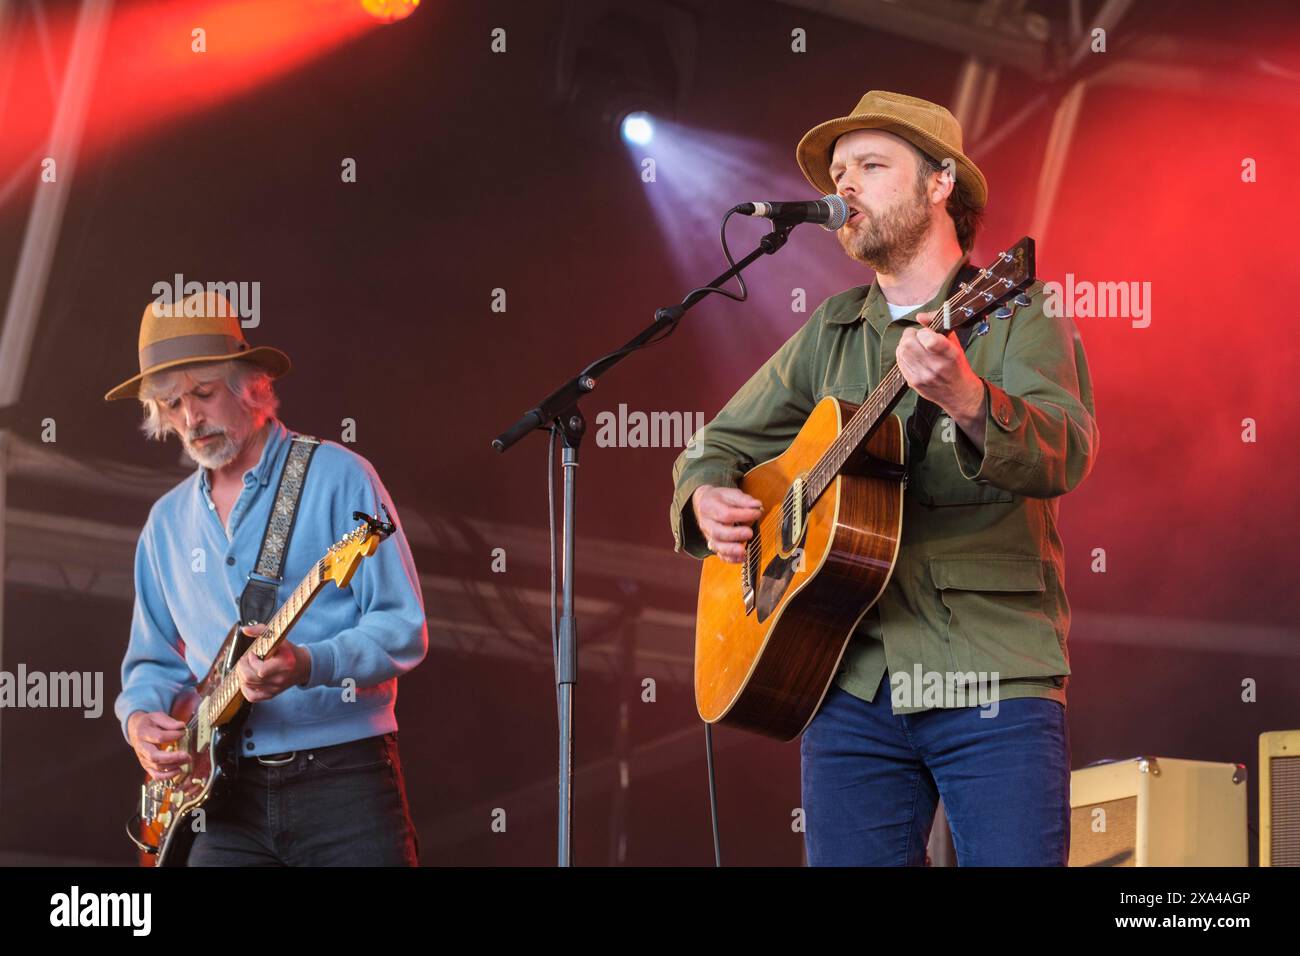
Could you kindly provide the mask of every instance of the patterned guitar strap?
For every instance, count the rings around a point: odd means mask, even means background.
[[[926,455],[931,431],[940,413],[939,407],[934,403],[918,395],[917,402],[907,424],[908,465],[922,460]],[[956,290],[960,283],[972,281],[979,274],[979,269],[973,265],[967,264],[960,270],[950,286],[950,290]],[[962,349],[966,350],[976,323],[972,322],[957,329],[955,334]],[[941,319],[941,311],[934,319]]]
[[[282,580],[283,563],[295,525],[298,505],[310,461],[321,440],[314,437],[295,434],[281,475],[255,567],[240,597],[240,620],[243,625],[268,621],[277,606],[278,587]]]

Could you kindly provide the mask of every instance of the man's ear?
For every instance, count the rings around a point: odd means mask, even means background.
[[[929,196],[934,203],[946,204],[947,199],[952,193],[956,186],[954,174],[947,165],[942,169],[933,173]]]

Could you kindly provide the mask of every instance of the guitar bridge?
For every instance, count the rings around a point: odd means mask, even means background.
[[[140,818],[147,823],[151,823],[159,819],[162,808],[165,801],[163,796],[164,782],[155,780],[141,786],[141,795]]]

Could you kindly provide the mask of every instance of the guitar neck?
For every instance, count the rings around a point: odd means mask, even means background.
[[[902,397],[909,386],[896,365],[889,371],[852,417],[809,474],[807,479],[810,499],[815,501],[839,473],[841,469],[863,442],[869,438]]]
[[[1012,248],[999,254],[990,266],[980,270],[969,282],[958,282],[956,290],[951,292],[929,325],[934,331],[949,335],[954,329],[980,319],[975,335],[987,332],[987,323],[981,318],[996,306],[998,319],[1007,319],[1014,311],[1014,306],[1001,304],[1034,280],[1035,251],[1033,239],[1025,236]],[[809,473],[806,482],[808,501],[816,501],[862,444],[872,435],[903,396],[909,385],[895,364],[854,414]],[[1017,295],[1016,305],[1029,305],[1029,298]]]
[[[255,654],[261,659],[271,654],[289,632],[326,580],[323,573],[325,566],[324,561],[318,561],[285,601],[266,623],[266,631],[252,642],[245,654]],[[223,679],[210,696],[209,714],[214,715],[222,713],[241,691],[236,671],[232,669]]]
[[[380,542],[398,529],[390,520],[383,520],[356,510],[352,515],[363,522],[329,548],[266,623],[264,632],[252,641],[244,653],[264,658],[273,653],[326,582],[333,581],[340,589],[348,586],[360,562],[374,553]],[[231,665],[229,643],[235,639],[234,632],[222,648],[222,655],[212,668],[222,675],[203,695],[197,711],[191,721],[197,731],[196,746],[201,750],[212,742],[214,729],[237,716],[244,704],[237,669]],[[381,503],[382,509],[387,516],[387,507]]]
[[[248,652],[254,653],[263,658],[271,654],[292,628],[308,605],[325,582],[322,572],[324,563],[318,562],[313,568],[299,583],[289,597],[277,610],[266,624],[266,631],[251,644]]]

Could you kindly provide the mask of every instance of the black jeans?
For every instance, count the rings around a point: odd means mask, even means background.
[[[280,766],[265,766],[255,757],[241,757],[238,778],[230,796],[205,814],[204,831],[197,834],[188,859],[188,866],[418,866],[418,837],[410,816],[395,732],[343,744],[297,752],[292,760]]]

